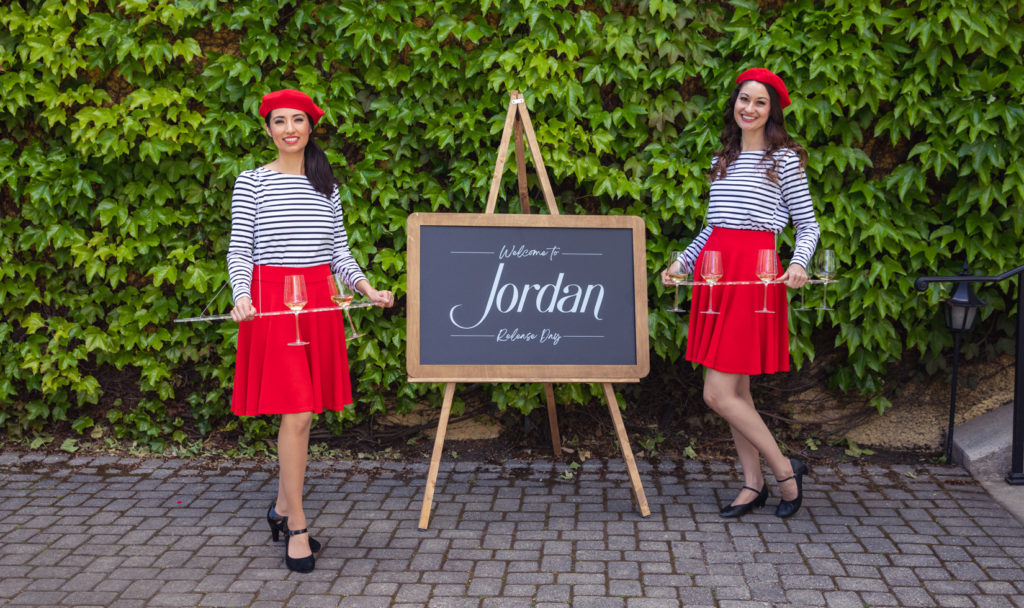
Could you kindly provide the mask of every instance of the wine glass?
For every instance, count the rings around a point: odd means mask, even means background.
[[[807,311],[812,309],[806,307],[805,300],[805,293],[808,288],[805,284],[800,290],[801,301],[799,307],[792,310],[797,311]],[[812,259],[808,264],[807,273],[809,276],[815,274],[817,266],[816,259]]]
[[[705,251],[702,258],[701,275],[705,281],[709,284],[708,297],[708,309],[700,312],[706,314],[720,314],[713,310],[712,302],[713,286],[722,278],[723,274],[722,256],[720,251],[715,250],[713,251]]]
[[[298,313],[305,305],[308,301],[306,286],[303,275],[288,275],[285,277],[284,292],[284,305],[295,313],[296,341],[287,345],[305,345],[309,343],[301,340],[298,318]]]
[[[355,290],[350,287],[345,283],[343,275],[339,274],[333,274],[328,282],[329,291],[331,299],[339,308],[343,309],[348,322],[346,326],[350,326],[355,330],[349,310],[355,294]],[[353,340],[363,336],[365,334],[356,333],[350,338],[346,338],[346,340]]]
[[[764,284],[764,300],[762,309],[754,311],[757,313],[775,313],[767,308],[767,289],[768,285],[778,274],[778,261],[776,253],[773,249],[758,249],[757,269],[756,273],[758,277]]]
[[[818,277],[823,280],[823,297],[821,306],[818,307],[819,310],[833,310],[828,306],[827,295],[827,286],[830,281],[833,280],[837,271],[837,261],[834,250],[829,249],[824,249],[820,251],[818,260],[815,268],[815,272]]]
[[[353,290],[344,281],[342,275],[336,274],[332,274],[328,283],[328,289],[330,298],[334,304],[343,309],[347,309],[353,300],[354,294]]]
[[[674,304],[672,308],[666,309],[670,312],[681,313],[685,313],[686,309],[680,308],[678,304],[679,292],[679,285],[687,280],[688,274],[683,268],[680,268],[679,273],[667,272],[669,278],[675,285],[675,289]],[[681,257],[681,251],[672,251],[669,267]]]

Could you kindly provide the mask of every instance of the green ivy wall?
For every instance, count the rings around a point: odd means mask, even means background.
[[[0,424],[9,439],[44,443],[53,424],[67,424],[86,437],[117,437],[159,449],[240,425],[247,441],[272,433],[270,422],[228,416],[235,329],[231,324],[173,325],[173,317],[198,314],[225,281],[232,181],[239,172],[274,158],[255,113],[262,93],[287,86],[305,90],[328,112],[318,137],[336,166],[355,254],[376,285],[391,285],[401,299],[405,284],[405,218],[413,211],[482,212],[510,89],[524,91],[563,214],[638,214],[647,224],[651,344],[655,361],[681,362],[686,325],[660,311],[671,297],[655,280],[672,249],[689,241],[700,226],[708,184],[705,177],[733,79],[744,67],[765,66],[783,74],[795,100],[788,112],[789,128],[812,153],[808,169],[826,246],[836,250],[845,268],[831,316],[791,316],[794,359],[799,366],[814,356],[813,344],[838,352],[832,386],[869,395],[884,410],[887,368],[907,357],[918,357],[933,370],[951,341],[937,316],[940,294],[912,291],[913,276],[955,271],[965,258],[979,272],[996,272],[1020,264],[1024,226],[1024,165],[1018,156],[1022,106],[1024,5],[1012,0],[677,2],[460,1],[130,0],[25,0],[5,4],[0,16]],[[406,384],[404,370],[404,308],[359,312],[357,323],[371,335],[350,344],[358,404],[343,414],[325,416],[332,432],[371,413],[406,409],[438,392],[436,386]],[[987,335],[1007,336],[1013,284],[985,289]],[[526,412],[543,403],[539,386],[488,387],[497,404]],[[588,402],[595,386],[558,386],[560,402]],[[513,167],[508,168],[502,211],[515,208]],[[1005,346],[995,338],[970,345],[973,352]],[[226,290],[211,308],[227,309]]]

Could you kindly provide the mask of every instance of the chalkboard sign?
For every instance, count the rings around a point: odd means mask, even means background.
[[[414,213],[408,218],[408,268],[407,369],[411,381],[476,381],[619,382],[637,381],[649,372],[644,225],[638,217]]]

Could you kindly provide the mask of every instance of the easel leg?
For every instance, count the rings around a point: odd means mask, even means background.
[[[535,166],[538,179],[545,200],[551,215],[558,215],[559,212],[547,174],[547,171],[543,161],[529,114],[524,103],[518,106],[518,114],[523,124],[524,133],[526,137]]]
[[[650,509],[641,482],[634,457],[632,452],[613,388],[610,383],[602,383],[607,403],[623,456],[632,484],[641,516],[646,517],[650,515]]]
[[[522,98],[516,91],[512,91],[512,101],[509,106],[496,161],[495,168],[492,178],[491,186],[487,200],[485,213],[493,213],[495,209],[497,196],[500,185],[502,171],[504,170],[506,161],[508,144],[513,133],[513,126],[517,113],[517,109],[515,101],[517,97],[521,100]]]
[[[419,530],[426,530],[428,526],[438,471],[443,450],[443,446],[454,393],[455,383],[446,383],[442,407],[426,482],[423,501],[418,526]]]
[[[553,390],[553,386],[550,382],[544,384],[547,403],[549,422],[552,440],[554,457],[559,461],[562,457],[560,442],[560,434],[559,430]]]
[[[514,123],[514,147],[517,170],[517,181],[522,213],[525,214],[530,214],[530,207],[528,195],[525,160],[525,150],[523,140],[523,128],[522,121],[517,117]]]

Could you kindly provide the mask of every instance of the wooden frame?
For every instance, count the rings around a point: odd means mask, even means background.
[[[419,366],[419,245],[410,248],[408,281],[410,302],[408,319],[415,318],[417,322],[408,324],[407,366],[413,382],[439,381],[446,383],[440,415],[422,501],[418,529],[427,530],[446,431],[452,405],[456,380],[501,382],[506,381],[544,382],[554,456],[562,458],[552,382],[601,382],[607,405],[641,516],[650,516],[650,510],[611,382],[636,382],[649,371],[646,286],[646,271],[643,222],[636,218],[605,216],[560,216],[547,175],[524,99],[518,91],[512,91],[495,168],[484,214],[413,214],[409,220],[409,242],[420,237],[419,228],[425,225],[553,226],[557,220],[561,226],[626,227],[633,229],[633,241],[636,347],[636,366],[579,366],[570,371],[582,377],[575,377],[565,370],[549,373],[550,366]],[[514,133],[518,190],[523,216],[495,216],[494,211],[509,144]],[[529,145],[550,216],[531,221],[526,182],[524,135]],[[412,368],[408,353],[415,351],[417,368]],[[436,369],[443,377],[427,377]]]
[[[635,382],[649,373],[649,334],[647,318],[647,295],[645,250],[645,228],[640,218],[632,216],[561,216],[486,214],[414,213],[408,218],[408,309],[406,358],[410,382],[471,382],[478,381],[501,382]],[[420,228],[424,226],[473,226],[575,228],[618,228],[632,230],[633,258],[634,323],[635,365],[425,365],[420,363]]]

